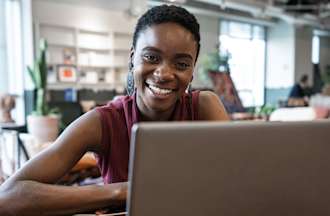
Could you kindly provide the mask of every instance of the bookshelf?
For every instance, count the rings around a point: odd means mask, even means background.
[[[128,69],[128,61],[132,37],[132,32],[108,31],[96,31],[87,29],[44,23],[35,23],[35,30],[36,42],[41,38],[45,38],[48,43],[48,55],[47,57],[49,66],[48,85],[50,90],[63,90],[69,88],[80,90],[80,89],[107,90],[115,90],[121,93],[124,89],[126,84],[126,76]],[[61,81],[59,72],[60,68],[65,66],[72,67],[76,77],[74,81],[66,82]]]

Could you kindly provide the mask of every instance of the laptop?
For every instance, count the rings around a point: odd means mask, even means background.
[[[166,123],[142,123],[134,126],[132,133],[129,174],[129,188],[127,208],[129,216],[199,216],[203,215],[248,216],[262,216],[297,215],[301,216],[320,215],[330,215],[330,121],[316,121],[314,122],[232,122],[222,123],[218,122]]]

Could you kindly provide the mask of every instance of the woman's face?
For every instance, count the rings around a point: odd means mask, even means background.
[[[132,58],[134,79],[137,92],[137,106],[144,115],[166,112],[172,112],[176,102],[185,91],[192,79],[197,50],[197,44],[193,36],[189,31],[177,24],[173,23],[164,23],[151,26],[141,32],[138,37],[135,48],[132,52]]]

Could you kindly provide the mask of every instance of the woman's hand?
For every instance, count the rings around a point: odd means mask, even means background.
[[[117,183],[109,184],[110,187],[114,187],[111,189],[113,192],[114,203],[116,203],[118,200],[118,204],[125,204],[126,202],[127,197],[128,183],[126,182],[120,182],[122,183]]]
[[[122,182],[120,183],[115,183],[107,185],[104,186],[108,189],[109,189],[109,192],[113,194],[110,202],[108,207],[100,209],[95,212],[96,215],[102,215],[108,213],[126,212],[126,201],[127,197],[128,183],[126,182]]]

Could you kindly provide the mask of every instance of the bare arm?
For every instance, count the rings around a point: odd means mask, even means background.
[[[217,95],[210,91],[201,91],[199,95],[199,116],[201,120],[212,120],[219,121],[217,120],[228,121],[229,117],[223,105],[219,99]]]
[[[0,215],[66,215],[89,210],[105,207],[111,204],[118,205],[123,204],[126,198],[126,183],[121,183],[102,186],[93,186],[75,187],[51,185],[56,182],[66,173],[70,170],[83,155],[86,151],[102,152],[100,143],[101,137],[101,125],[99,115],[96,111],[91,111],[81,117],[69,126],[57,140],[51,146],[29,162],[20,170],[3,184],[0,188]]]

